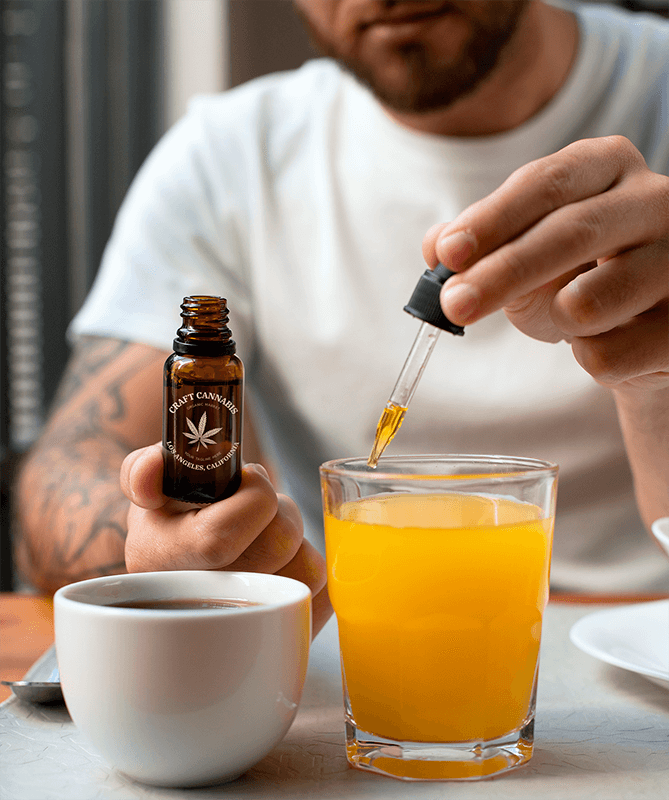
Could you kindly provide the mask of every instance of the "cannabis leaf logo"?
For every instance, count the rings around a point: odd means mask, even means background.
[[[196,453],[202,444],[206,449],[209,444],[215,444],[215,442],[211,437],[220,432],[223,428],[219,427],[206,431],[207,413],[203,412],[197,427],[197,429],[194,424],[188,417],[186,420],[191,432],[184,431],[183,435],[187,437],[190,441],[190,445],[197,444]]]

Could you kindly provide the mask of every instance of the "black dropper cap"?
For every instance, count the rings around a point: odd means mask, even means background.
[[[441,288],[447,279],[456,274],[439,263],[433,270],[427,269],[420,278],[408,303],[404,308],[406,312],[434,326],[458,336],[464,335],[464,328],[451,322],[443,313],[439,299]]]

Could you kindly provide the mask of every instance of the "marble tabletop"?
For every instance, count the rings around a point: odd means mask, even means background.
[[[541,657],[534,755],[527,767],[487,781],[462,783],[408,783],[351,769],[345,758],[340,674],[338,661],[336,623],[332,619],[313,644],[305,692],[296,720],[284,740],[261,762],[235,782],[207,788],[167,789],[139,785],[114,770],[77,731],[64,707],[33,707],[12,697],[0,706],[0,800],[142,800],[226,798],[237,800],[340,798],[374,800],[411,797],[420,800],[479,798],[543,800],[655,800],[669,796],[669,686],[658,685],[631,671],[608,665],[580,651],[569,641],[569,630],[577,620],[602,608],[592,604],[550,604],[546,612]]]

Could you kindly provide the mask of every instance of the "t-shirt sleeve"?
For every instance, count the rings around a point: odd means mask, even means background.
[[[187,115],[162,138],[139,171],[119,211],[93,287],[69,328],[70,339],[79,335],[100,335],[140,342],[169,351],[180,321],[179,308],[185,295],[204,294],[225,296],[231,309],[230,324],[235,340],[246,349],[251,348],[250,291],[245,269],[247,260],[244,230],[245,187],[244,172],[247,167],[237,127],[230,126],[235,132],[225,137],[225,103],[219,98],[202,98],[192,103]]]

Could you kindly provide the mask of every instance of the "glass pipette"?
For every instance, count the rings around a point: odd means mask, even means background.
[[[367,462],[369,467],[376,467],[380,457],[400,427],[408,407],[441,331],[446,330],[455,335],[462,336],[465,329],[451,322],[443,314],[439,301],[441,286],[454,273],[439,263],[434,270],[426,270],[419,280],[410,300],[403,310],[422,320],[422,323],[393,390],[378,423],[373,447]]]

